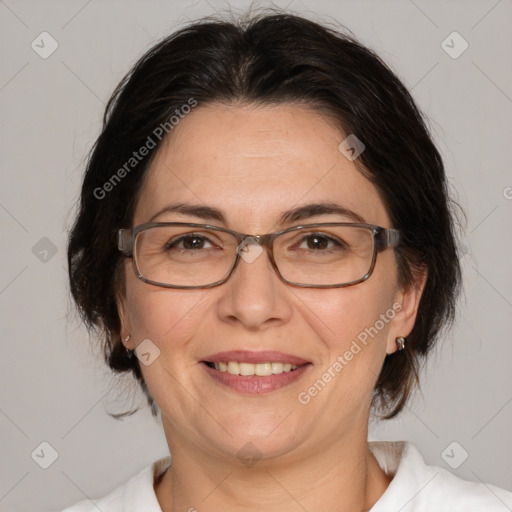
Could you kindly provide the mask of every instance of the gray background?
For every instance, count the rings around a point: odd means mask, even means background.
[[[0,70],[1,160],[0,219],[2,246],[0,274],[1,344],[0,430],[1,434],[0,509],[18,511],[57,509],[84,498],[101,496],[152,461],[168,452],[163,433],[146,409],[120,422],[105,414],[142,400],[124,379],[115,380],[107,372],[96,347],[74,315],[68,296],[65,255],[66,234],[78,193],[85,155],[97,136],[105,102],[124,73],[151,44],[186,21],[227,8],[224,2],[149,1],[26,1],[0,0]],[[369,1],[289,0],[273,4],[316,18],[341,22],[381,55],[405,82],[430,120],[430,125],[444,158],[453,190],[468,216],[463,238],[465,290],[456,327],[440,344],[423,376],[423,390],[397,420],[371,426],[372,439],[406,439],[416,443],[428,463],[448,468],[461,462],[465,450],[470,456],[453,472],[462,477],[512,489],[512,448],[510,429],[512,422],[511,322],[512,304],[512,176],[510,172],[512,129],[511,0],[451,1]],[[60,46],[47,60],[40,57],[30,46],[43,30],[49,32]],[[440,45],[455,30],[469,43],[469,48],[455,60]],[[58,452],[58,459],[45,471],[33,459],[48,463],[49,449],[36,448],[45,440]],[[453,51],[460,49],[461,40],[448,41]],[[248,2],[235,2],[235,12],[247,6]]]

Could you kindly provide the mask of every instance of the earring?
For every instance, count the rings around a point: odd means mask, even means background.
[[[399,337],[397,337],[395,341],[398,349],[400,351],[404,350],[406,341],[406,338],[401,336]]]
[[[128,358],[131,358],[133,356],[133,352],[135,352],[131,350],[127,347],[125,347],[126,354]],[[131,335],[129,333],[123,341],[126,345],[131,338]]]

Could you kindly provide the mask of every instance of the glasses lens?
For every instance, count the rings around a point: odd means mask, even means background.
[[[135,242],[135,256],[137,268],[141,276],[150,281],[157,283],[185,287],[197,287],[210,285],[225,278],[229,273],[236,257],[237,240],[228,233],[189,226],[157,226],[145,230],[138,233]]]
[[[315,286],[330,286],[348,284],[362,279],[370,270],[374,256],[374,238],[371,229],[352,226],[324,226],[315,228],[309,227],[284,233],[275,239],[274,246],[274,255],[275,261],[283,278],[292,283]]]

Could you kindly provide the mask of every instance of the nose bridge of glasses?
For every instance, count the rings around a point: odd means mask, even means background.
[[[272,244],[273,238],[271,234],[259,235],[240,234],[236,251],[236,259],[232,267],[229,275],[231,275],[243,260],[244,264],[250,264],[251,267],[257,259],[261,259],[262,253],[266,252],[268,259],[265,264],[271,263],[270,264],[273,269],[279,276],[280,274],[273,257],[272,250]]]
[[[272,234],[266,234],[262,235],[247,235],[246,238],[251,238],[258,244],[263,247],[270,248],[272,244],[273,239]]]
[[[260,235],[240,234],[236,251],[238,257],[242,259],[247,263],[251,263],[257,259],[263,252],[267,252],[267,253],[273,265],[272,244],[273,239],[271,234]]]

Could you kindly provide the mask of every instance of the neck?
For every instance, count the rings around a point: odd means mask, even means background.
[[[362,437],[359,433],[351,439],[344,438],[314,453],[305,453],[279,461],[261,459],[251,466],[245,466],[240,461],[221,458],[217,455],[209,454],[182,440],[171,447],[173,463],[155,489],[163,512],[196,511],[218,512],[228,510],[243,510],[248,512],[265,510],[271,512],[314,510],[320,512],[360,512],[370,510],[386,489],[391,479],[382,470],[368,448],[366,433]]]

